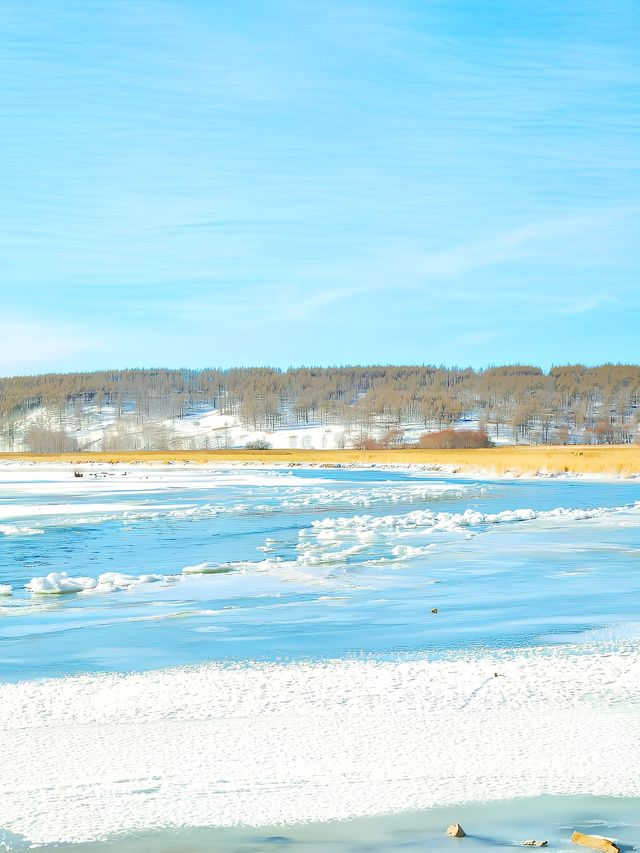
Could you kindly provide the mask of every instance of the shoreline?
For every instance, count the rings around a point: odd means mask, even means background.
[[[51,453],[0,453],[0,464],[66,464],[74,466],[92,464],[173,464],[224,465],[228,464],[301,467],[419,467],[436,473],[491,477],[576,475],[600,477],[640,477],[640,445],[583,445],[561,446],[542,445],[538,446],[507,446],[480,449],[422,450],[414,448],[370,451],[348,450],[261,450],[127,451],[117,453],[95,452]]]
[[[443,830],[452,823],[461,822],[474,849],[493,850],[499,846],[522,846],[522,839],[535,835],[548,841],[550,850],[567,848],[572,829],[592,833],[597,825],[597,832],[625,843],[639,827],[640,798],[618,798],[543,794],[533,798],[517,797],[507,800],[467,803],[415,811],[411,810],[337,821],[280,824],[258,827],[189,827],[136,832],[112,837],[106,840],[72,845],[71,853],[211,853],[237,853],[242,850],[270,849],[280,843],[293,853],[311,853],[320,849],[334,853],[345,853],[364,847],[371,853],[404,852],[408,846],[440,853],[451,853],[451,842]],[[37,850],[54,849],[49,845],[32,848]],[[631,849],[630,843],[622,849]]]

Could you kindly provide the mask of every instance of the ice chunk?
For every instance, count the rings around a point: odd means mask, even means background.
[[[29,536],[43,534],[44,530],[37,528],[26,526],[22,526],[5,524],[0,526],[0,534],[7,536],[15,535],[18,536]]]
[[[36,577],[26,584],[25,589],[38,594],[93,593],[104,593],[122,591],[142,584],[159,582],[165,580],[165,576],[158,574],[128,575],[116,572],[109,572],[101,574],[97,579],[88,577],[69,577],[66,572],[57,573],[53,572],[43,577]]]
[[[93,589],[97,586],[98,582],[96,579],[88,577],[69,577],[66,572],[52,572],[45,576],[32,578],[25,586],[28,591],[39,594],[58,594],[77,593]]]
[[[227,573],[233,571],[233,566],[227,564],[223,564],[207,562],[183,567],[182,573],[186,575],[195,574],[208,574]]]

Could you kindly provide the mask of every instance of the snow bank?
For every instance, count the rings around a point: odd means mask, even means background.
[[[112,834],[158,827],[253,825],[348,818],[360,815],[429,808],[450,803],[548,794],[640,796],[638,717],[640,651],[632,644],[608,654],[578,653],[578,649],[493,654],[430,662],[331,661],[313,664],[225,666],[215,665],[124,675],[84,676],[0,685],[0,728],[5,759],[0,765],[3,828],[36,843],[83,842]]]

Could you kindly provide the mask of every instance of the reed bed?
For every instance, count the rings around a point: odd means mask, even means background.
[[[499,475],[545,475],[568,473],[596,476],[632,476],[640,474],[640,445],[574,446],[512,446],[476,449],[425,450],[410,448],[365,451],[361,450],[256,450],[234,449],[198,451],[151,451],[47,453],[0,453],[0,462],[53,463],[66,463],[74,465],[89,463],[113,464],[118,463],[180,463],[211,464],[222,463],[314,465],[391,464],[406,465],[445,466],[458,472],[483,473]]]

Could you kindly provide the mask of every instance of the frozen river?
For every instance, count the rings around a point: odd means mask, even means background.
[[[601,802],[626,842],[624,824],[638,798],[638,658],[640,566],[640,481],[470,480],[411,469],[94,466],[84,466],[81,478],[65,466],[0,466],[0,726],[15,762],[2,762],[0,841],[15,849],[26,843],[86,842],[126,834],[118,849],[208,849],[214,830],[219,850],[271,849],[281,835],[260,843],[244,830],[194,828],[305,824],[296,844],[339,850],[397,849],[374,844],[381,820],[400,845],[429,838],[436,809],[474,800],[508,801],[513,824],[528,813],[520,797],[539,797],[561,845],[560,796],[573,797],[569,813]],[[373,832],[369,847],[360,847],[337,819],[358,817],[361,839]],[[510,831],[502,823],[497,837],[479,829],[475,844],[489,847]],[[577,756],[602,748],[609,755],[592,770]],[[412,810],[410,823],[374,815]],[[143,835],[182,827],[180,838]]]

